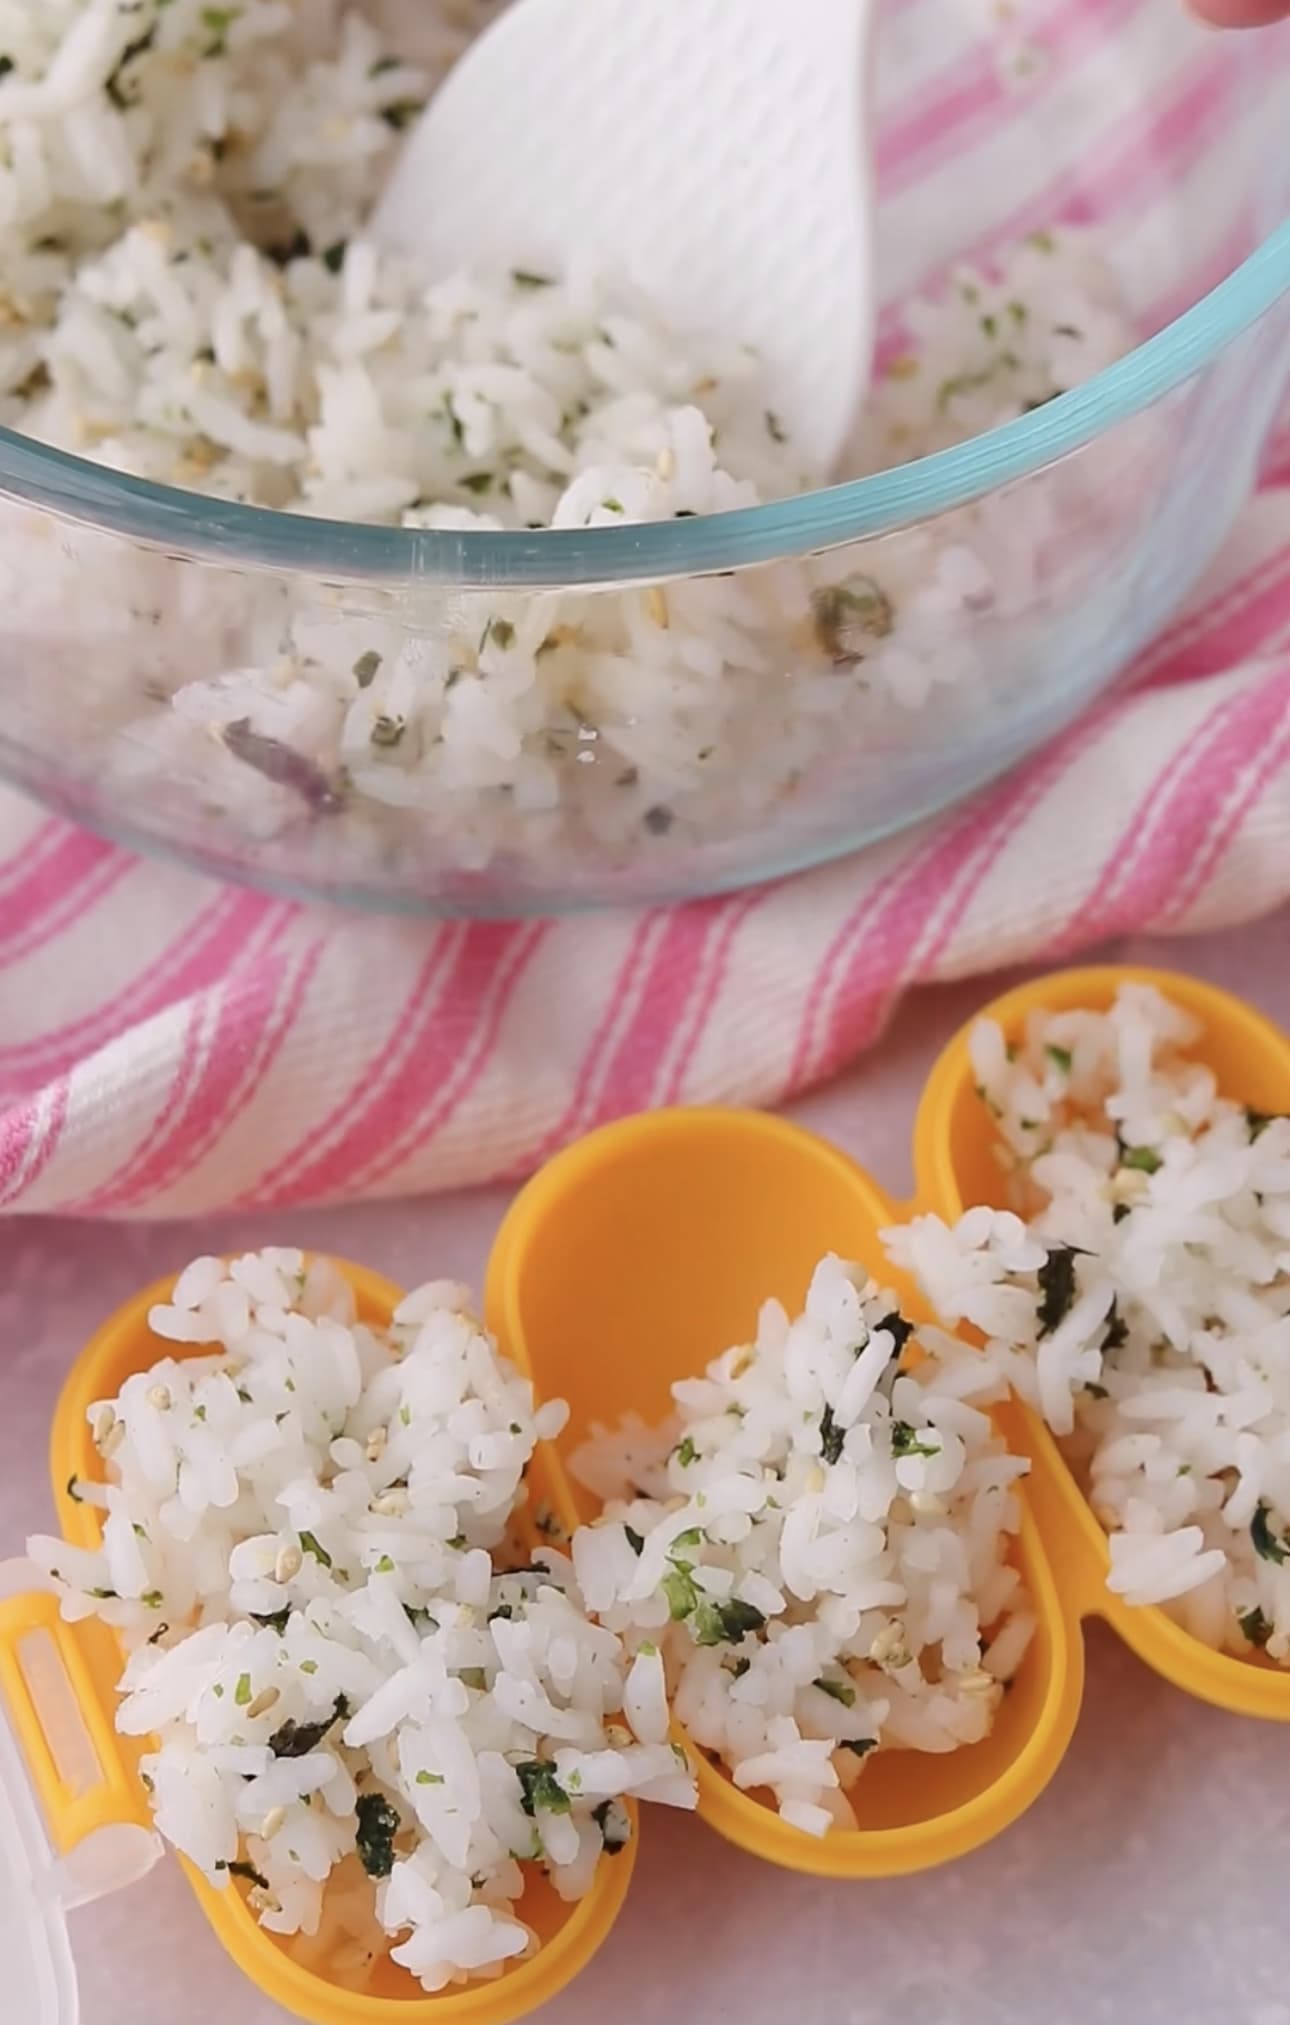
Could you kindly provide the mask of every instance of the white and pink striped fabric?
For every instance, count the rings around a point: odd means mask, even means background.
[[[1141,661],[1136,682],[1002,784],[964,807],[858,857],[773,888],[692,906],[547,923],[422,925],[314,912],[129,857],[0,791],[0,1209],[117,1218],[164,1217],[446,1189],[521,1175],[575,1135],[635,1108],[673,1102],[774,1103],[828,1076],[875,1039],[907,988],[1031,958],[1059,960],[1126,930],[1198,931],[1271,911],[1290,898],[1290,432],[1273,448],[1266,484],[1198,599]],[[884,273],[897,299],[955,252],[953,188],[968,178],[1030,193],[982,245],[1064,216],[1111,215],[1132,252],[1149,322],[1180,306],[1163,206],[1184,203],[1195,291],[1230,265],[1230,206],[1218,202],[1205,159],[1232,106],[1172,0],[1029,0],[1007,28],[1034,69],[1026,110],[1039,92],[1053,159],[1045,188],[1018,173],[1016,98],[996,43],[945,35],[946,11],[929,0],[903,0],[890,11],[883,121]],[[1113,47],[1135,37],[1160,48],[1158,89],[1146,105],[1114,90]],[[1105,125],[1093,170],[1067,101],[1105,69]]]

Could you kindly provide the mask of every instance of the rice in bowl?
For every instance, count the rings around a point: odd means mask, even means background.
[[[806,468],[740,334],[668,331],[622,277],[533,271],[451,277],[436,286],[364,238],[364,224],[401,137],[438,78],[494,8],[384,9],[386,32],[332,0],[209,8],[199,0],[10,0],[0,11],[0,263],[0,421],[41,441],[146,480],[310,516],[452,530],[599,528],[718,512],[818,487],[830,475]],[[896,752],[971,725],[985,700],[1032,683],[997,647],[1070,597],[1066,523],[1135,509],[1152,445],[1136,439],[1048,476],[1043,489],[986,500],[876,547],[721,576],[610,591],[448,592],[413,582],[390,592],[194,565],[6,506],[1,572],[12,651],[45,678],[24,692],[17,742],[78,773],[86,791],[153,805],[173,779],[212,830],[243,841],[324,828],[317,847],[363,878],[408,855],[470,874],[507,860],[609,866],[738,833],[769,814],[811,822],[812,792],[841,752]],[[877,383],[852,468],[869,471],[993,428],[1092,376],[1132,343],[1117,284],[1085,236],[1041,233],[909,311],[907,339]]]

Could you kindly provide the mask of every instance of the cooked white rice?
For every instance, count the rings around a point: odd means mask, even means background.
[[[1111,1010],[1035,1014],[1014,1049],[992,1022],[977,1026],[971,1048],[980,1091],[997,1124],[1000,1155],[1023,1216],[973,1208],[952,1230],[932,1216],[887,1235],[892,1258],[915,1273],[943,1319],[982,1329],[1020,1392],[1058,1434],[1110,1542],[1110,1588],[1133,1604],[1161,1604],[1192,1634],[1216,1647],[1290,1664],[1290,1118],[1263,1117],[1220,1095],[1213,1074],[1189,1053],[1201,1033],[1192,1016],[1148,986],[1123,985]]]
[[[104,1514],[100,1551],[37,1536],[28,1551],[61,1591],[68,1619],[95,1614],[117,1628],[128,1651],[117,1727],[157,1742],[143,1763],[159,1830],[218,1886],[242,1878],[251,1908],[270,1932],[308,1937],[307,1957],[333,1979],[361,1986],[385,1951],[428,1989],[501,1970],[537,1946],[523,1915],[524,1865],[539,1865],[565,1900],[584,1896],[600,1862],[629,1839],[626,1794],[692,1807],[695,1787],[684,1758],[669,1742],[666,1710],[640,1692],[641,1667],[613,1631],[590,1622],[567,1553],[541,1539],[541,1513],[527,1519],[524,1475],[536,1442],[559,1431],[567,1411],[558,1401],[540,1406],[470,1313],[465,1289],[436,1282],[406,1297],[387,1330],[357,1323],[349,1286],[330,1263],[269,1249],[231,1262],[196,1260],[150,1319],[157,1336],[211,1352],[160,1361],[90,1412],[106,1481],[71,1486]]]
[[[1012,1486],[1028,1465],[1007,1452],[985,1409],[1005,1391],[996,1364],[935,1328],[912,1332],[889,1295],[857,1268],[830,1257],[817,1268],[803,1314],[793,1321],[772,1301],[762,1312],[755,1342],[728,1350],[700,1377],[673,1386],[678,1415],[666,1428],[602,1431],[573,1458],[577,1476],[606,1504],[603,1520],[574,1536],[573,1565],[586,1605],[636,1653],[629,1684],[656,1713],[669,1693],[691,1740],[723,1761],[738,1788],[770,1793],[785,1820],[812,1835],[857,1824],[849,1795],[874,1749],[947,1752],[985,1737],[1034,1626],[1010,1548],[1020,1515]]]
[[[610,526],[744,506],[823,481],[803,465],[738,332],[706,337],[664,330],[620,277],[461,275],[432,288],[361,234],[402,132],[444,68],[496,5],[384,8],[396,41],[336,1],[0,0],[0,421],[142,478],[308,514],[442,529]],[[86,530],[60,541],[23,509],[6,509],[0,577],[10,638],[41,672],[20,735],[93,779],[96,740],[108,741],[115,795],[170,777],[198,789],[204,816],[244,840],[326,816],[351,877],[423,850],[428,864],[480,868],[505,851],[585,858],[725,833],[788,803],[832,750],[913,739],[926,706],[971,708],[1002,680],[982,619],[1033,618],[1064,591],[1063,520],[1115,487],[1083,460],[1034,489],[969,509],[858,556],[607,594],[338,593],[317,583],[190,569]],[[1131,340],[1108,270],[1080,237],[1038,235],[989,276],[961,274],[936,307],[912,313],[913,346],[876,387],[855,468],[888,463],[992,427],[1100,370]]]

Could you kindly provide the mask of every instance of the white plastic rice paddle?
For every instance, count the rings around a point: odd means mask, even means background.
[[[869,374],[873,347],[871,81],[876,0],[518,0],[470,47],[412,133],[374,221],[379,238],[422,255],[436,277],[464,269],[584,269],[623,276],[645,292],[672,328],[720,332],[751,345],[762,355],[775,408],[815,469],[830,470],[845,443]]]

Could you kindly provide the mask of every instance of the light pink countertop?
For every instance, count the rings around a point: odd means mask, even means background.
[[[727,1847],[691,1818],[651,1816],[626,1913],[594,1964],[547,2015],[569,2025],[663,2025],[728,2017],[756,2025],[1094,2025],[1290,2025],[1284,1878],[1290,1831],[1287,1738],[1275,1728],[1194,1705],[1150,1674],[1099,1627],[1091,1630],[1086,1705],[1068,1760],[1032,1812],[997,1842],[946,1871],[871,1885],[828,1884],[778,1873]],[[432,1273],[478,1280],[505,1197],[488,1193],[422,1203],[287,1215],[276,1221],[128,1228],[37,1223],[0,1225],[0,1336],[9,1377],[0,1424],[0,1556],[20,1551],[24,1534],[52,1517],[44,1454],[51,1410],[65,1366],[96,1322],[145,1282],[211,1247],[279,1241],[342,1251],[408,1283]],[[285,2015],[255,1992],[221,1954],[172,1862],[119,1900],[72,1916],[86,2025],[281,2025]],[[909,1185],[908,1138],[918,1086],[942,1041],[990,992],[980,981],[910,999],[882,1046],[845,1080],[795,1107],[794,1115],[861,1158],[894,1190]],[[1244,993],[1290,1027],[1290,915],[1249,928],[1173,946],[1137,942],[1110,953],[1189,969]]]

